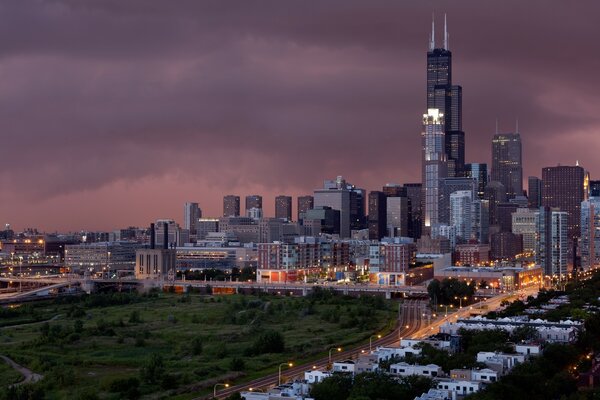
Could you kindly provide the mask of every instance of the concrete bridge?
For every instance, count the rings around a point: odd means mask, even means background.
[[[427,297],[427,289],[423,286],[390,286],[371,284],[342,284],[332,283],[318,284],[296,283],[269,283],[214,281],[166,280],[139,280],[131,278],[109,279],[100,279],[75,275],[68,276],[22,277],[0,277],[0,282],[20,283],[27,286],[36,285],[34,289],[24,290],[19,293],[13,293],[14,298],[37,294],[48,294],[53,289],[58,289],[71,286],[77,286],[89,294],[100,289],[112,286],[120,288],[125,288],[137,287],[143,289],[171,287],[177,292],[188,292],[192,288],[201,292],[225,293],[242,293],[249,294],[259,292],[277,293],[283,295],[305,296],[315,288],[331,290],[347,295],[355,296],[368,295],[380,295],[387,298],[402,297]]]

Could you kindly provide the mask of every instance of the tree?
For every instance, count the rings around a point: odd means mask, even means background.
[[[142,368],[140,372],[141,378],[144,381],[151,384],[158,382],[165,371],[164,361],[161,355],[154,353],[148,361]]]
[[[347,400],[350,395],[350,390],[353,385],[352,377],[346,374],[336,374],[324,379],[320,382],[314,384],[309,394],[316,400]]]

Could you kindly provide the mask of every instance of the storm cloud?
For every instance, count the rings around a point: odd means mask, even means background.
[[[467,162],[489,162],[491,141],[497,118],[501,131],[513,131],[517,119],[523,140],[525,176],[540,175],[541,167],[579,162],[596,178],[600,172],[599,146],[600,60],[598,49],[600,3],[593,1],[564,2],[554,1],[451,2],[341,1],[91,1],[6,1],[0,4],[0,221],[20,228],[33,226],[48,230],[107,229],[144,224],[159,217],[181,220],[183,201],[198,201],[205,215],[219,216],[223,194],[263,194],[267,215],[273,215],[273,199],[277,194],[304,195],[337,175],[371,191],[388,182],[420,182],[420,126],[425,107],[425,64],[431,17],[435,13],[440,42],[443,14],[447,12],[453,63],[453,82],[462,85]]]

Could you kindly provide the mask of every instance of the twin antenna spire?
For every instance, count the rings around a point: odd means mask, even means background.
[[[430,51],[432,51],[436,48],[435,43],[435,18],[433,13],[432,15],[432,31],[431,31],[429,47]],[[449,35],[447,29],[447,21],[446,14],[444,14],[444,40],[442,49],[449,50]]]

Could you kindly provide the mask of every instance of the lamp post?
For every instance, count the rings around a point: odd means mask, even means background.
[[[372,349],[372,338],[377,337],[379,340],[382,336],[379,334],[377,335],[372,335],[369,340],[369,350],[371,353]]]
[[[466,296],[462,297],[459,297],[455,296],[454,299],[459,299],[459,308],[462,308],[462,299],[468,300],[467,299],[467,297]]]
[[[329,363],[331,366],[332,362],[332,351],[335,350],[339,352],[343,351],[342,350],[341,347],[336,347],[338,348],[331,348],[329,351]]]
[[[279,366],[278,381],[278,385],[281,385],[281,378],[282,366],[288,365],[286,366],[292,367],[293,365],[293,363],[289,362],[287,363],[281,363]]]
[[[229,385],[228,383],[218,383],[214,385],[213,392],[213,397],[216,398],[217,387],[220,386],[222,386],[228,389]]]

